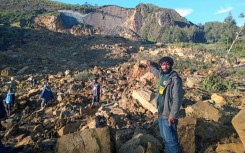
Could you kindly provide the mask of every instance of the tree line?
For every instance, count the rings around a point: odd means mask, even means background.
[[[218,43],[216,42],[228,43],[232,42],[236,36],[236,32],[238,32],[240,27],[237,26],[236,21],[235,21],[230,13],[224,20],[224,22],[208,22],[204,24],[205,25],[200,24],[196,26],[186,27],[182,28],[178,26],[174,26],[166,27],[162,30],[162,34],[160,38],[157,38],[153,41],[158,41],[168,43],[183,42],[204,43]]]

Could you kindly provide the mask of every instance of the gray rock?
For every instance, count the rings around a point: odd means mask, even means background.
[[[58,139],[58,141],[56,147],[56,153],[111,153],[110,138],[110,133],[108,128],[98,128],[96,129],[86,129],[82,131],[77,132],[72,134],[69,134],[65,135]]]
[[[79,121],[77,122],[68,124],[63,127],[58,131],[58,135],[60,136],[70,133],[76,132],[80,126],[81,122]]]
[[[40,124],[36,126],[35,126],[33,130],[33,132],[43,133],[44,131],[44,129],[42,125]]]
[[[142,135],[141,133],[135,136],[131,139],[121,146],[119,150],[116,151],[119,153],[133,153],[137,152],[141,153],[142,152],[146,152],[146,150],[150,150],[152,149],[148,148],[148,143],[151,143],[151,148],[154,148],[154,153],[160,153],[160,151],[162,148],[162,143],[161,143],[155,138],[151,135],[147,134]]]

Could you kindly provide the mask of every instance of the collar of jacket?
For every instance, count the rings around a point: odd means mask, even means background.
[[[176,71],[173,70],[168,74],[165,75],[170,75],[168,80],[167,80],[165,88],[166,87],[171,83],[173,77],[177,76],[178,75]]]

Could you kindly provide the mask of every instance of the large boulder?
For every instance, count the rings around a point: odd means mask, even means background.
[[[245,149],[245,106],[232,120],[232,124],[237,132],[243,144],[243,145]]]
[[[155,138],[152,135],[139,133],[120,147],[120,149],[116,152],[121,153],[160,153],[160,152],[162,148],[162,143],[161,143]]]
[[[133,137],[134,131],[135,130],[128,128],[130,129],[121,129],[117,131],[116,132],[115,136],[116,146],[116,150],[119,150],[121,146],[127,142],[127,141]]]
[[[221,139],[226,137],[235,133],[235,130],[231,125],[227,124],[223,124],[211,121],[208,121],[204,119],[200,119],[200,117],[197,121],[197,127],[196,125],[195,135],[199,138],[199,142],[197,143],[209,143],[210,141],[213,142],[221,140]]]
[[[56,147],[56,153],[109,153],[111,152],[110,139],[110,133],[108,128],[97,128],[95,129],[86,129],[82,131],[77,132],[72,134],[68,134],[63,136],[59,138]]]
[[[195,132],[197,121],[195,118],[191,117],[185,117],[187,118],[183,118],[179,119],[178,131],[180,147],[181,147],[181,151],[185,153],[195,153],[197,151],[196,146],[196,139]]]
[[[134,90],[132,94],[132,96],[133,98],[138,100],[141,105],[146,109],[150,110],[153,113],[157,113],[156,102],[154,99],[156,95],[153,92],[145,90]]]
[[[222,113],[222,112],[212,106],[207,102],[197,102],[196,104],[192,105],[193,111],[193,112],[197,118],[204,118],[204,119],[213,121],[217,122],[221,121],[221,118],[223,114]]]

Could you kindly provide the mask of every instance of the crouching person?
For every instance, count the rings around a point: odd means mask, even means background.
[[[40,99],[42,100],[41,105],[41,109],[45,109],[44,108],[47,104],[47,102],[54,99],[54,95],[52,91],[51,92],[51,88],[47,85],[44,85],[44,87],[40,95]]]

